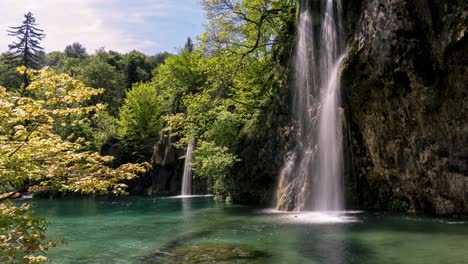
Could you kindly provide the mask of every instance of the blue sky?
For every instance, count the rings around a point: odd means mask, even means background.
[[[0,10],[2,10],[0,17],[0,52],[8,51],[8,45],[16,39],[7,35],[8,26],[18,26],[24,19],[23,15],[30,10],[35,16],[40,29],[44,29],[47,36],[42,42],[42,46],[49,52],[58,50],[63,51],[66,45],[75,42],[79,42],[85,46],[90,53],[103,46],[106,50],[115,50],[121,52],[127,52],[135,49],[150,55],[164,51],[175,52],[182,47],[189,36],[193,39],[202,34],[204,30],[205,18],[198,0],[0,0]]]

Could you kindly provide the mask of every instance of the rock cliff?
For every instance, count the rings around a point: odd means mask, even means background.
[[[409,210],[441,215],[468,214],[468,116],[467,91],[468,77],[467,2],[463,0],[444,1],[440,0],[367,0],[363,1],[347,1],[345,18],[348,35],[348,57],[343,69],[343,82],[344,104],[350,129],[352,177],[355,181],[355,192],[358,196],[354,203],[355,207]]]

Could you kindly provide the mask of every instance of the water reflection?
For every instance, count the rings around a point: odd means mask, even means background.
[[[182,204],[182,215],[185,216],[189,216],[192,210],[192,203],[193,199],[186,198],[182,198],[181,200]]]
[[[334,264],[367,263],[372,254],[370,250],[363,244],[348,235],[350,228],[363,224],[362,216],[363,212],[357,211],[315,212],[317,211],[305,212],[284,212],[273,210],[266,210],[262,212],[270,216],[273,221],[280,224],[288,231],[284,234],[280,234],[281,240],[280,245],[276,245],[280,251],[289,248],[297,253],[293,255],[282,255],[282,261],[286,261],[290,263],[307,263]],[[291,232],[293,228],[295,232]]]

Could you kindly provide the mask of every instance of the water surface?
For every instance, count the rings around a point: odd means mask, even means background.
[[[48,237],[65,239],[69,244],[49,250],[48,255],[53,263],[169,263],[162,256],[172,254],[180,248],[197,248],[202,251],[205,245],[212,247],[217,245],[244,246],[265,253],[259,257],[246,260],[230,259],[214,263],[379,263],[444,263],[457,264],[468,263],[468,223],[459,220],[381,213],[352,212],[332,214],[324,214],[311,212],[299,213],[286,213],[218,202],[209,197],[163,198],[125,197],[119,198],[76,199],[64,200],[27,200],[38,214],[45,217],[49,222]],[[179,263],[192,263],[182,259]]]

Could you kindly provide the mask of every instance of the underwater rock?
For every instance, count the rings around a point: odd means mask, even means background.
[[[142,258],[142,263],[161,263],[174,264],[197,263],[203,264],[204,263],[234,263],[238,264],[245,263],[267,263],[267,261],[271,256],[271,254],[256,249],[248,245],[226,244],[213,244],[201,244],[176,248],[169,252],[158,252],[149,257]]]

